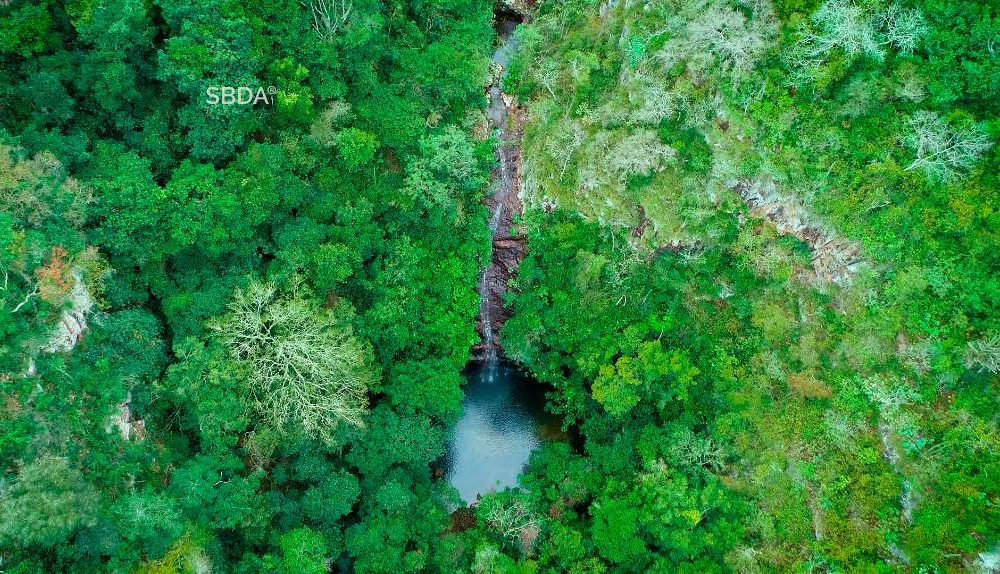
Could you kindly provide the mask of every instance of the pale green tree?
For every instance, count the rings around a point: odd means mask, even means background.
[[[960,173],[966,171],[981,159],[983,155],[992,145],[988,137],[978,125],[952,126],[936,113],[924,110],[916,113],[908,122],[908,131],[903,139],[914,152],[916,157],[907,170],[919,169],[935,180],[950,181],[956,179]]]
[[[43,456],[23,467],[14,482],[6,484],[0,483],[0,545],[53,547],[63,542],[76,531],[94,523],[98,511],[99,501],[98,493],[79,471],[70,465],[67,459],[61,457]]]
[[[246,378],[248,395],[254,407],[267,423],[282,429],[299,431],[321,439],[341,423],[363,427],[362,417],[366,411],[368,385],[372,379],[366,358],[366,351],[348,326],[331,313],[308,300],[293,287],[290,294],[280,294],[274,285],[254,282],[246,288],[238,290],[229,306],[230,313],[212,324],[212,328]]]

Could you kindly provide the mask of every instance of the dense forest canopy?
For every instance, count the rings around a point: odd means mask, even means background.
[[[496,4],[482,0],[204,0],[8,0],[0,9],[0,572],[287,573],[1000,572],[1000,6],[989,0],[548,0]],[[486,119],[487,88],[500,80],[518,135],[519,233],[527,234],[527,252],[506,295],[511,315],[500,334],[505,353],[548,389],[546,409],[560,417],[566,434],[535,451],[516,488],[488,494],[468,509],[438,470],[450,431],[462,413],[463,371],[477,342],[478,279],[491,260],[490,197],[499,139]],[[491,61],[501,22],[519,18],[503,75]],[[249,103],[213,101],[225,87],[255,95]]]
[[[529,258],[521,267],[514,317],[505,334],[509,350],[554,388],[552,406],[578,425],[585,439],[584,453],[543,449],[525,481],[529,495],[579,514],[568,523],[610,571],[948,571],[997,569],[997,439],[1000,278],[997,156],[1000,22],[994,2],[632,1],[591,3],[543,3],[534,22],[518,31],[521,50],[511,68],[511,85],[533,114],[524,139],[527,172],[523,188],[532,238]],[[576,491],[552,489],[553,473],[575,478]],[[601,480],[562,470],[602,464]]]

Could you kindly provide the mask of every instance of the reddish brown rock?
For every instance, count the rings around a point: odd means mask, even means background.
[[[523,213],[523,205],[520,197],[521,183],[521,149],[520,145],[526,114],[514,98],[499,91],[496,86],[490,86],[490,108],[487,115],[491,120],[491,128],[500,130],[500,143],[497,150],[497,165],[492,174],[495,185],[494,193],[484,201],[491,213],[490,224],[492,231],[492,252],[491,259],[481,278],[479,290],[482,301],[476,327],[482,342],[472,349],[475,358],[484,359],[493,351],[500,354],[499,332],[512,310],[504,305],[504,296],[527,250],[526,239],[515,230],[514,217]]]

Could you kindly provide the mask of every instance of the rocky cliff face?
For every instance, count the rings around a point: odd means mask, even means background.
[[[526,252],[526,241],[521,232],[514,229],[514,217],[524,212],[521,197],[521,140],[526,113],[512,96],[502,92],[501,83],[508,53],[513,48],[511,35],[516,21],[506,20],[498,23],[502,42],[494,55],[494,79],[488,89],[490,103],[487,112],[490,130],[499,133],[500,144],[497,149],[498,164],[491,175],[496,189],[485,201],[491,213],[490,225],[492,237],[491,258],[483,273],[479,287],[481,306],[476,326],[482,342],[473,350],[475,358],[481,360],[500,353],[499,330],[512,312],[504,304],[504,294]]]
[[[73,273],[73,286],[68,296],[69,305],[60,316],[60,320],[46,344],[42,347],[42,351],[49,353],[68,352],[72,350],[81,339],[87,327],[87,319],[95,304],[92,297],[85,284],[80,271]]]
[[[854,275],[865,263],[862,258],[860,245],[841,236],[816,221],[804,204],[799,200],[779,194],[776,186],[771,180],[738,180],[732,186],[748,207],[751,216],[763,218],[771,222],[780,233],[793,236],[807,244],[811,252],[811,270],[805,273],[802,278],[812,284],[834,283],[840,285],[849,285]]]

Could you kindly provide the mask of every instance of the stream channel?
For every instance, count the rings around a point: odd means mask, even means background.
[[[509,311],[503,306],[503,296],[510,278],[524,254],[524,238],[512,232],[514,215],[521,212],[521,203],[518,197],[520,118],[512,98],[501,91],[502,71],[489,87],[489,103],[486,113],[491,131],[499,135],[498,164],[492,173],[494,192],[485,202],[490,209],[491,257],[479,280],[480,311],[476,326],[482,341],[473,351],[474,357],[465,374],[467,381],[462,415],[452,431],[445,461],[446,479],[456,488],[465,502],[472,506],[481,494],[514,486],[530,455],[544,439],[558,436],[559,424],[555,417],[544,412],[544,388],[512,363],[503,358],[498,332]],[[496,69],[505,70],[510,53],[515,47],[512,33],[519,19],[498,13],[497,20],[500,43],[492,58]]]

